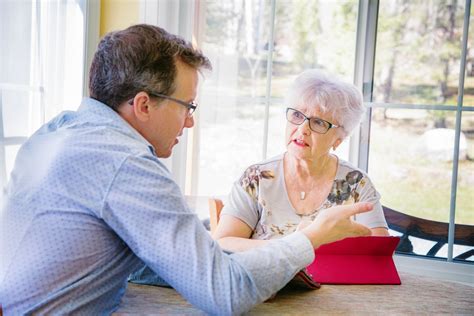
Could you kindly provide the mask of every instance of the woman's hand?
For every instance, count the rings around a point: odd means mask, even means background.
[[[342,205],[323,210],[319,213],[315,220],[301,230],[310,240],[314,248],[317,248],[322,245],[336,241],[347,237],[364,236],[371,235],[371,230],[367,227],[351,220],[350,217],[356,214],[370,211],[374,206],[370,203],[357,203],[350,205]]]

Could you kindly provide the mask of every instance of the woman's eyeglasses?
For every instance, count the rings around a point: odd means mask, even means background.
[[[286,117],[289,122],[296,125],[301,125],[308,119],[310,129],[315,132],[320,134],[324,134],[328,132],[332,128],[337,128],[341,126],[336,125],[322,119],[315,117],[308,117],[301,112],[295,109],[291,108],[286,108]]]

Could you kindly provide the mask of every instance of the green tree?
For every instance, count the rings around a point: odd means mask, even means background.
[[[421,32],[422,36],[427,42],[432,43],[438,48],[438,53],[433,55],[431,58],[434,68],[433,78],[436,82],[438,92],[435,96],[437,103],[444,104],[454,103],[456,101],[449,99],[458,92],[449,89],[450,84],[457,85],[457,74],[461,51],[460,42],[462,31],[462,15],[463,11],[456,0],[433,1],[426,7],[425,12],[426,27]],[[430,111],[434,121],[434,127],[446,128],[446,117],[451,114],[446,111]],[[426,59],[426,56],[421,57]]]
[[[295,53],[295,62],[304,69],[305,68],[315,68],[318,64],[317,45],[319,44],[318,39],[318,35],[321,31],[321,27],[319,23],[318,14],[319,4],[319,0],[311,0],[307,1],[295,1],[294,15],[293,19],[296,38]]]
[[[385,9],[386,13],[379,21],[378,28],[377,50],[378,82],[380,83],[377,87],[381,96],[382,102],[387,103],[391,101],[395,74],[398,67],[399,58],[403,51],[403,45],[406,40],[406,36],[409,29],[406,27],[410,14],[411,9],[409,0],[396,0],[388,4],[388,8]],[[386,119],[386,108],[383,112],[384,119]]]

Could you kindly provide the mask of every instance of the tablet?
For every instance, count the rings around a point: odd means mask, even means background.
[[[315,281],[324,284],[402,284],[393,260],[393,255],[401,237],[385,236],[369,236],[367,237],[359,237],[347,238],[343,240],[324,245],[315,250],[315,260],[306,269]]]

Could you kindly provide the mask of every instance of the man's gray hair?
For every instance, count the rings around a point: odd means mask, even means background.
[[[298,75],[290,89],[287,98],[287,106],[292,107],[303,104],[309,107],[314,107],[322,113],[330,113],[334,124],[342,126],[346,136],[350,134],[355,127],[359,124],[365,111],[361,92],[352,84],[344,81],[335,76],[320,70],[313,69],[305,71]]]

